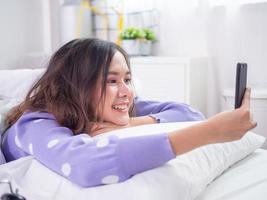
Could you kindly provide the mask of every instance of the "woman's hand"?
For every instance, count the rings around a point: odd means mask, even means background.
[[[247,131],[257,126],[257,122],[253,121],[252,116],[250,110],[250,94],[251,90],[247,89],[244,96],[241,107],[237,109],[232,111],[228,111],[220,113],[206,120],[185,128],[171,132],[168,135],[171,145],[173,152],[177,155],[184,153],[199,147],[205,145],[213,143],[218,143],[227,142],[235,140],[242,138]]]
[[[245,92],[241,107],[232,111],[228,111],[220,113],[212,117],[207,120],[211,127],[213,127],[214,133],[212,138],[211,136],[212,142],[216,143],[217,142],[226,142],[239,139],[242,138],[245,133],[251,129],[255,127],[256,127],[257,123],[253,120],[252,115],[250,109],[250,98],[251,90],[249,87]]]

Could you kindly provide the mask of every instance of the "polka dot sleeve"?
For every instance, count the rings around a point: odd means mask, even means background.
[[[55,172],[75,183],[83,187],[87,187],[105,184],[110,184],[120,182],[129,178],[133,175],[161,165],[175,157],[172,150],[166,133],[154,135],[143,136],[123,138],[119,138],[116,136],[93,138],[85,134],[74,135],[70,129],[60,126],[52,115],[42,112],[30,112],[25,114],[10,128],[6,132],[3,145],[3,149],[8,161],[14,160],[27,155],[33,155],[39,161]]]

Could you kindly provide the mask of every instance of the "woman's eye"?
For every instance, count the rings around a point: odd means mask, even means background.
[[[128,79],[125,79],[125,83],[127,84],[131,84],[131,80],[132,81],[129,77]]]
[[[108,80],[107,83],[110,84],[116,84],[118,82],[114,79],[110,79],[112,80]]]

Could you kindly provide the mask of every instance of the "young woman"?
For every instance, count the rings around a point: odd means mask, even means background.
[[[9,127],[6,132],[3,144],[3,150],[8,162],[31,154],[42,163],[55,172],[84,187],[115,183],[125,180],[137,173],[160,166],[176,156],[201,146],[213,143],[224,142],[240,139],[249,130],[257,125],[250,117],[249,106],[250,89],[246,93],[241,108],[232,111],[221,113],[205,121],[202,114],[187,105],[170,102],[161,103],[150,101],[143,101],[135,97],[131,81],[131,72],[129,63],[126,53],[118,46],[112,43],[96,39],[76,39],[61,47],[52,57],[45,73],[29,92],[25,100],[10,112],[7,121]],[[111,136],[100,139],[94,136],[111,130],[146,124],[181,121],[193,121],[196,120],[204,120],[195,125],[175,131],[161,134],[123,138]]]

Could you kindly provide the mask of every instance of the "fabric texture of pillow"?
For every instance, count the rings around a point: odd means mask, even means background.
[[[2,138],[2,130],[4,126],[3,118],[0,112],[0,143],[1,145]],[[0,165],[4,163],[5,163],[5,159],[3,154],[1,150],[1,146],[0,147]],[[0,108],[1,110],[1,105]]]
[[[5,157],[4,156],[0,148],[0,165],[6,163]],[[1,139],[1,135],[0,137]]]
[[[0,99],[16,99],[20,101],[24,98],[30,88],[37,79],[39,77],[44,73],[45,69],[46,68],[42,68],[40,69],[24,69],[4,70],[0,70],[0,82],[2,86],[0,88]]]
[[[90,188],[82,188],[64,178],[48,169],[37,161],[32,157],[26,157],[0,166],[0,179],[9,177],[12,181],[12,184],[19,189],[20,193],[31,199],[86,199],[94,200],[98,199],[121,200],[129,199],[133,200],[137,199],[156,200],[160,200],[164,199],[171,200],[189,200],[194,199],[217,177],[228,168],[254,151],[264,143],[264,138],[249,131],[241,140],[225,143],[208,145],[179,156],[162,166],[136,175],[124,182],[111,185],[107,185]],[[97,137],[106,137],[107,135],[114,134],[120,137],[129,137],[146,134],[156,134],[163,131],[168,132],[177,129],[182,128],[198,122],[185,122],[181,123],[170,123],[147,125],[113,131]],[[40,182],[40,174],[42,174],[42,179]]]
[[[1,145],[0,148],[0,165],[5,163],[5,159],[3,154],[1,150]],[[0,114],[0,132],[1,130],[3,126],[3,121],[2,123],[3,118],[2,120],[2,115]],[[1,133],[1,131],[0,134],[0,145],[2,140],[1,137],[2,139]]]
[[[6,116],[9,110],[18,104],[20,102],[16,99],[0,99],[0,142],[2,141],[1,138],[2,138],[2,134],[6,127],[5,126],[4,122],[6,118]],[[5,163],[5,159],[3,154],[1,150],[1,145],[0,147],[0,164],[1,164]]]
[[[44,73],[45,68],[41,69],[15,69],[7,70],[9,69],[0,70],[0,82],[2,86],[0,88],[0,138],[1,140],[1,135],[4,129],[5,129],[4,125],[4,121],[6,117],[7,112],[14,106],[21,102],[27,93],[30,88],[36,80],[43,73]],[[4,157],[0,149],[0,164],[4,163],[5,161]]]
[[[4,122],[6,118],[7,113],[15,106],[19,104],[19,100],[17,99],[0,99],[0,117],[1,115],[0,124],[0,135],[1,135],[5,128]]]

